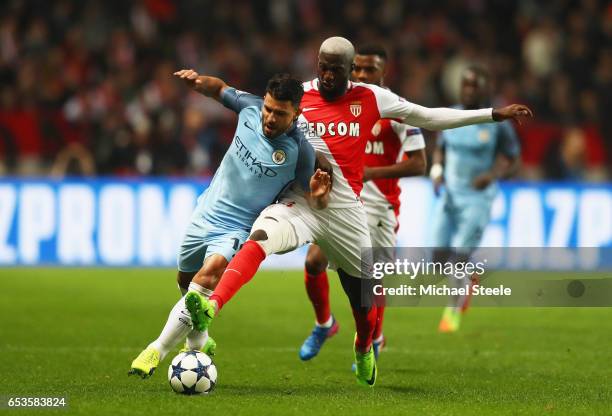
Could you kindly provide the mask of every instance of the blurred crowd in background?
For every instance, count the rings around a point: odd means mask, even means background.
[[[519,102],[531,105],[536,115],[535,121],[517,127],[523,146],[522,179],[610,181],[612,156],[612,1],[462,0],[377,0],[271,0],[267,1],[149,0],[132,1],[4,0],[0,6],[0,175],[212,175],[232,138],[236,116],[217,103],[191,92],[171,74],[183,67],[220,77],[233,86],[262,95],[267,79],[277,71],[289,71],[305,80],[314,78],[318,47],[326,36],[343,35],[358,44],[379,42],[385,45],[390,55],[387,85],[409,100],[427,106],[444,106],[456,104],[460,76],[465,67],[477,63],[489,68],[494,84],[493,105]],[[433,144],[433,134],[428,134],[428,144]]]

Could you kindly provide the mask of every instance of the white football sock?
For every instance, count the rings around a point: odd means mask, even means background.
[[[208,338],[208,331],[203,332],[193,329],[187,334],[187,347],[191,350],[197,350],[201,351],[205,344]],[[192,281],[189,286],[189,291],[195,291],[199,293],[208,300],[213,293],[213,291],[206,288]]]
[[[185,297],[183,296],[175,305],[170,312],[168,319],[159,337],[149,345],[159,351],[162,360],[172,348],[173,349],[192,329],[192,324],[190,315],[185,306]]]
[[[329,319],[324,323],[321,324],[315,321],[315,322],[318,327],[327,328],[331,328],[331,327],[333,323],[333,317],[330,315]]]
[[[213,290],[208,289],[192,281],[189,285],[189,290],[191,291],[195,291],[197,292],[207,299],[209,299],[211,295],[212,297],[213,291]]]
[[[205,345],[208,339],[208,331],[202,332],[196,330],[192,330],[187,336],[187,348],[190,350],[194,350],[201,351]]]

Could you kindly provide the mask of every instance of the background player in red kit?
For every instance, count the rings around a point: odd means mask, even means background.
[[[373,247],[394,247],[396,243],[396,233],[399,227],[397,218],[400,206],[399,197],[400,193],[399,178],[403,177],[423,175],[426,169],[425,141],[419,129],[392,119],[381,119],[375,123],[370,132],[363,132],[367,137],[365,153],[365,165],[363,178],[364,186],[360,196],[364,203]],[[339,325],[331,313],[329,299],[329,285],[326,270],[328,263],[327,257],[316,244],[312,244],[309,249],[305,264],[305,284],[307,293],[315,311],[316,321],[313,331],[300,348],[299,355],[302,360],[310,360],[316,356],[326,339],[338,333]],[[387,58],[385,48],[379,45],[364,45],[358,49],[353,63],[352,80],[384,87]],[[384,313],[384,303],[377,302],[377,314],[376,325],[373,336],[373,348],[376,359],[385,342],[382,329]],[[377,254],[393,254],[388,250],[379,250]],[[392,259],[378,258],[374,261],[387,261]]]
[[[324,40],[319,51],[317,78],[304,84],[305,93],[301,102],[302,117],[306,119],[302,126],[307,139],[316,150],[326,157],[333,169],[333,184],[326,209],[312,210],[301,195],[290,191],[277,203],[263,210],[253,226],[249,239],[228,265],[218,284],[216,280],[203,283],[206,289],[216,288],[209,298],[206,291],[192,291],[187,294],[185,302],[195,328],[201,331],[206,330],[217,313],[257,271],[266,256],[275,253],[283,253],[315,241],[324,252],[332,266],[337,269],[342,286],[350,301],[356,325],[356,334],[354,348],[357,382],[366,386],[374,386],[378,374],[372,346],[372,337],[376,322],[376,307],[371,301],[372,292],[371,259],[362,256],[362,247],[372,247],[364,206],[359,197],[363,184],[364,162],[367,134],[381,118],[396,118],[411,124],[433,130],[452,128],[465,125],[531,116],[531,111],[523,105],[512,105],[499,109],[461,110],[442,108],[427,108],[411,103],[376,85],[354,83],[349,80],[354,57],[354,48],[348,40],[337,36]]]

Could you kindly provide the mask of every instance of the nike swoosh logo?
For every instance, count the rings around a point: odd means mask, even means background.
[[[319,109],[315,107],[306,107],[308,108],[304,108],[303,107],[302,112],[306,112],[311,111]]]
[[[376,375],[377,369],[375,365],[374,370],[372,376],[367,382],[370,386],[374,385],[376,379]]]
[[[245,121],[244,123],[244,127],[245,126],[251,130],[255,132],[255,129],[252,127]]]

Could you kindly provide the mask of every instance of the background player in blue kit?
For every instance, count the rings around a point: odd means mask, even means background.
[[[432,230],[432,247],[438,249],[435,256],[437,260],[464,262],[479,245],[485,228],[489,221],[492,202],[497,192],[496,180],[511,176],[518,169],[520,149],[518,140],[510,121],[499,123],[492,123],[468,126],[442,131],[439,137],[433,160],[433,165],[430,173],[436,194],[440,195],[441,184],[445,184],[445,190],[442,194],[435,209]],[[461,104],[458,108],[467,109],[480,108],[488,103],[490,94],[488,74],[481,68],[471,67],[464,72],[461,83],[460,99]],[[453,299],[451,303],[445,310],[439,328],[441,332],[453,332],[459,329],[461,315],[466,310],[470,296],[461,296]],[[466,287],[474,283],[469,277],[460,279],[450,276],[451,284]]]
[[[173,74],[201,93],[215,99],[238,114],[238,121],[233,140],[208,188],[199,198],[179,252],[177,279],[183,295],[190,289],[207,295],[208,290],[197,284],[198,279],[219,279],[232,257],[248,237],[251,226],[262,210],[275,201],[278,195],[292,184],[301,189],[315,208],[324,208],[331,183],[329,174],[315,167],[315,152],[296,124],[300,114],[299,105],[304,92],[301,82],[285,74],[277,75],[269,80],[264,98],[230,88],[219,78],[201,76],[193,70],[181,70]],[[183,296],[174,306],[160,335],[132,363],[130,373],[146,377],[150,376],[163,358],[174,346],[187,336],[187,348],[201,350],[210,354],[214,353],[214,343],[207,333],[193,330],[190,315],[186,310]]]

